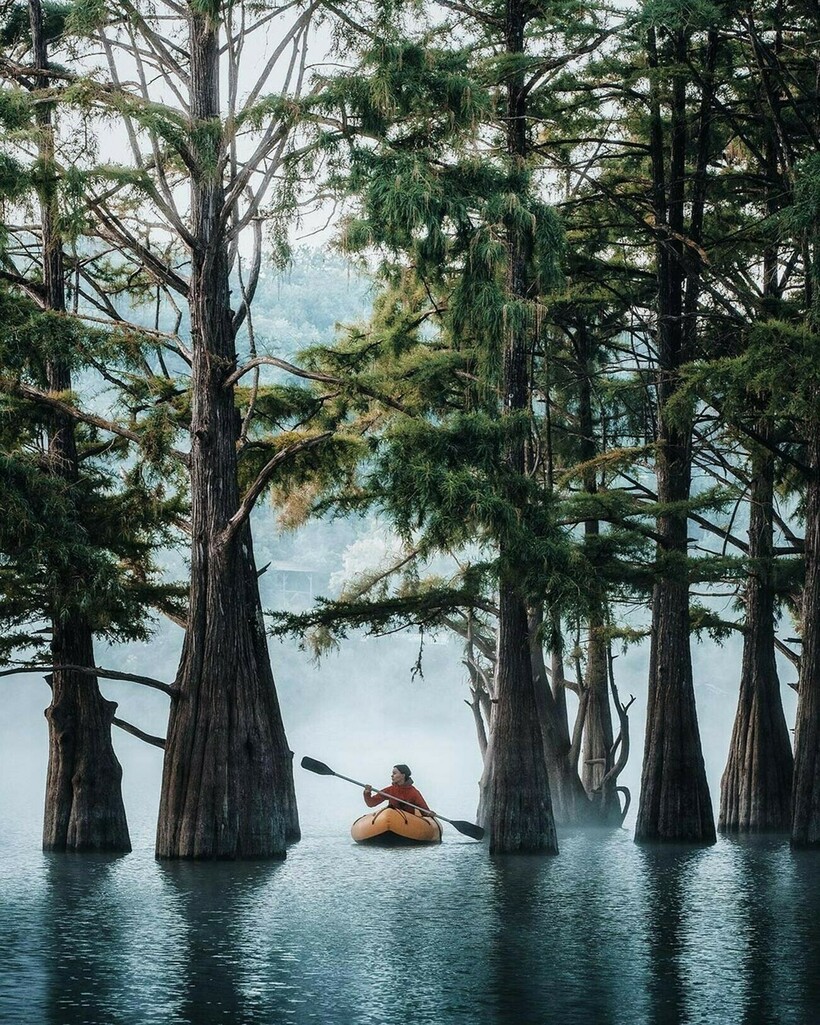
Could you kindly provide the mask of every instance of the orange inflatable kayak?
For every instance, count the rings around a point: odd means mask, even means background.
[[[351,835],[357,843],[387,846],[429,844],[442,842],[442,827],[436,818],[387,807],[374,812],[363,815],[354,822],[351,828]]]

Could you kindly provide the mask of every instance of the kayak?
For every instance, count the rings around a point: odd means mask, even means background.
[[[402,846],[437,843],[442,841],[442,828],[438,820],[432,817],[417,815],[411,812],[387,807],[374,812],[363,815],[354,822],[351,828],[351,834],[356,843],[386,846]]]

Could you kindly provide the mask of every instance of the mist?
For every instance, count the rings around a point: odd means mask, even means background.
[[[471,713],[465,702],[469,695],[460,639],[446,631],[424,635],[420,674],[413,674],[422,641],[417,630],[406,631],[379,638],[354,631],[316,665],[298,638],[270,639],[271,659],[289,743],[294,755],[294,776],[303,831],[345,832],[365,807],[359,791],[349,783],[303,771],[298,764],[304,754],[326,762],[336,771],[376,786],[388,784],[392,764],[407,762],[430,807],[451,818],[472,819],[476,810],[482,765]],[[296,530],[282,530],[272,506],[263,504],[252,515],[254,546],[259,567],[269,566],[259,579],[264,609],[304,612],[318,594],[333,598],[353,575],[375,569],[374,563],[401,549],[386,524],[373,517],[311,520]],[[339,325],[365,319],[372,299],[372,280],[352,270],[342,258],[303,247],[288,272],[262,272],[254,313],[258,341],[266,350],[296,361],[300,348],[330,342]],[[0,678],[0,810],[3,822],[23,831],[28,848],[39,848],[47,753],[46,707],[51,695],[40,674]],[[705,637],[691,642],[700,732],[715,815],[737,700],[742,640],[734,633],[722,646]],[[134,846],[153,844],[162,768],[162,751],[114,728],[114,744],[123,769],[123,793]],[[637,698],[629,710],[631,754],[618,783],[630,789],[632,801],[624,826],[631,832],[638,805],[647,691],[649,645],[647,640],[621,651],[615,643],[615,678],[622,699]],[[97,645],[97,665],[172,682],[178,666],[183,631],[162,620],[149,644]],[[119,704],[117,715],[148,733],[164,737],[168,718],[168,697],[132,683],[99,680],[104,695]],[[778,656],[785,715],[791,728],[797,708],[793,668]],[[168,551],[160,557],[169,579],[185,579],[185,551]],[[628,617],[632,628],[649,624],[649,605]],[[567,692],[572,717],[576,698]],[[701,546],[710,541],[697,533]]]
[[[365,810],[360,791],[347,782],[302,771],[298,764],[304,754],[325,762],[338,772],[378,787],[388,784],[392,764],[407,762],[430,807],[449,817],[473,819],[482,764],[470,710],[465,702],[469,694],[460,640],[444,630],[434,634],[408,630],[379,638],[355,631],[317,663],[296,638],[270,639],[271,657],[289,743],[294,754],[295,778],[302,828],[305,833],[342,832]],[[38,848],[47,760],[47,729],[43,712],[49,701],[49,690],[39,673],[2,678],[3,714],[0,723],[0,816],[24,834],[27,847]],[[277,532],[271,509],[261,509],[254,527],[261,563],[272,562],[260,580],[264,608],[282,609],[282,574],[300,565],[315,594],[329,594],[328,583],[339,580],[383,528],[373,520],[312,524],[288,534]],[[701,737],[715,815],[736,705],[742,641],[734,636],[722,645],[692,638],[692,652]],[[123,770],[123,790],[134,847],[153,844],[162,768],[162,751],[115,728],[114,742]],[[631,790],[632,803],[624,827],[631,831],[638,803],[646,704],[649,644],[645,641],[616,654],[615,675],[622,700],[634,694],[636,699],[629,711],[631,754],[619,783]],[[150,643],[98,647],[98,665],[173,682],[182,642],[182,630],[162,621]],[[100,680],[105,696],[118,703],[117,715],[152,735],[165,736],[169,703],[166,695],[132,683]],[[796,703],[791,666],[779,664],[787,723],[793,725]],[[295,608],[304,608],[310,600],[308,593],[297,595]],[[421,673],[414,673],[421,645]]]

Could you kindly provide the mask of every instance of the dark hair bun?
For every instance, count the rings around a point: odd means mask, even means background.
[[[411,775],[411,770],[409,766],[403,763],[401,764],[397,764],[393,767],[404,775],[407,783],[412,782]]]

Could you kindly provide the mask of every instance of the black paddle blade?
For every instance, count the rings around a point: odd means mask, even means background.
[[[486,831],[481,827],[467,821],[455,820],[450,820],[451,824],[460,832],[477,840],[483,840]]]
[[[323,775],[335,775],[334,771],[324,763],[306,756],[301,759],[301,763],[302,768],[315,773]]]

